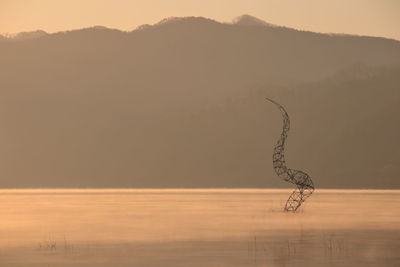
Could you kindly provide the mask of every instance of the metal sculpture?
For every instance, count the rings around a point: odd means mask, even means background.
[[[288,134],[290,127],[290,123],[289,116],[283,106],[272,100],[268,98],[265,98],[269,101],[275,104],[280,110],[282,114],[283,118],[283,129],[280,137],[277,143],[274,148],[273,153],[273,167],[277,175],[285,181],[296,185],[296,188],[289,197],[285,205],[284,211],[291,212],[296,212],[303,202],[313,193],[314,189],[314,185],[312,181],[310,176],[306,173],[302,171],[287,168],[284,154],[285,144]]]

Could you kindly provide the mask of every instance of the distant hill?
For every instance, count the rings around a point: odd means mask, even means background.
[[[36,39],[47,35],[47,33],[45,31],[41,30],[36,30],[38,31],[26,32],[22,32],[12,35],[5,37],[7,36],[1,36],[0,34],[0,41],[8,41],[19,40]]]
[[[287,108],[292,120],[292,130],[288,141],[287,158],[290,167],[307,170],[314,178],[317,187],[366,188],[400,188],[400,180],[394,179],[400,165],[399,130],[400,41],[376,37],[323,34],[297,30],[273,25],[245,14],[229,24],[198,17],[166,19],[154,25],[145,25],[129,33],[100,26],[21,39],[15,38],[0,42],[0,148],[0,187],[283,187],[288,185],[276,178],[271,166],[271,150],[280,132],[281,118],[275,107],[264,101],[264,97],[273,97]]]
[[[296,143],[289,148],[298,166],[309,166],[310,171],[314,167],[314,174],[320,181],[322,185],[339,188],[399,188],[400,184],[397,179],[397,174],[400,170],[400,107],[400,65],[389,67],[371,67],[359,66],[348,69],[333,76],[318,82],[305,84],[287,92],[286,102],[293,110],[293,117],[298,118],[298,122],[294,121],[295,125],[296,136],[293,134]]]
[[[239,25],[250,26],[259,26],[274,27],[278,27],[277,25],[271,24],[264,21],[255,17],[248,15],[243,15],[238,17],[233,20],[233,24]]]

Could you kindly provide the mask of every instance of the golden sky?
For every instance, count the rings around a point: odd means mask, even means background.
[[[271,23],[301,29],[323,32],[345,33],[388,37],[400,40],[400,0],[394,0],[256,0],[103,0],[0,0],[0,33],[13,33],[40,29],[50,32],[83,28],[98,25],[125,30],[131,30],[142,24],[153,24],[166,17],[177,16],[202,16],[224,22],[230,22],[234,17],[244,14],[250,14]]]

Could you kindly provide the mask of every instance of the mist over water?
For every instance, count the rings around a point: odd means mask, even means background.
[[[182,266],[215,266],[221,264],[228,266],[298,266],[304,264],[319,266],[323,264],[358,266],[368,263],[372,266],[379,263],[385,266],[396,266],[400,261],[396,252],[400,246],[400,190],[318,190],[308,200],[299,212],[294,214],[281,212],[290,190],[254,189],[143,189],[63,190],[0,190],[1,213],[0,234],[0,262],[10,266],[24,266],[29,263],[33,266],[105,266],[111,266],[111,262],[123,266],[136,265],[144,266]]]
[[[346,14],[342,14],[343,5],[314,0],[303,3],[272,4],[272,0],[241,1],[231,1],[229,8],[224,1],[174,1],[145,1],[79,1],[41,1],[21,4],[13,4],[0,4],[0,267],[28,267],[229,266],[307,267],[334,266],[400,266],[400,179],[396,179],[400,171],[400,41],[379,36],[393,37],[395,7],[400,5],[375,0],[346,3]],[[57,29],[57,16],[66,31],[48,33],[45,25]],[[19,33],[2,35],[1,28],[10,27],[24,30]],[[357,31],[358,25],[375,25],[367,31]],[[307,27],[297,15],[305,16],[313,26]],[[239,15],[230,23],[223,19],[235,13]],[[342,30],[329,33],[328,28]],[[276,103],[282,114],[269,101]]]

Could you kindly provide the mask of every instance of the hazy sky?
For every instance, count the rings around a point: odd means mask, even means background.
[[[230,22],[234,17],[244,14],[250,14],[272,23],[300,29],[305,29],[320,32],[351,33],[364,35],[383,36],[400,40],[400,0],[257,0],[0,0],[0,33],[12,33],[42,29],[48,32],[67,30],[99,25],[126,30],[131,30],[142,24],[152,24],[166,17],[175,16],[202,16],[221,21]]]

